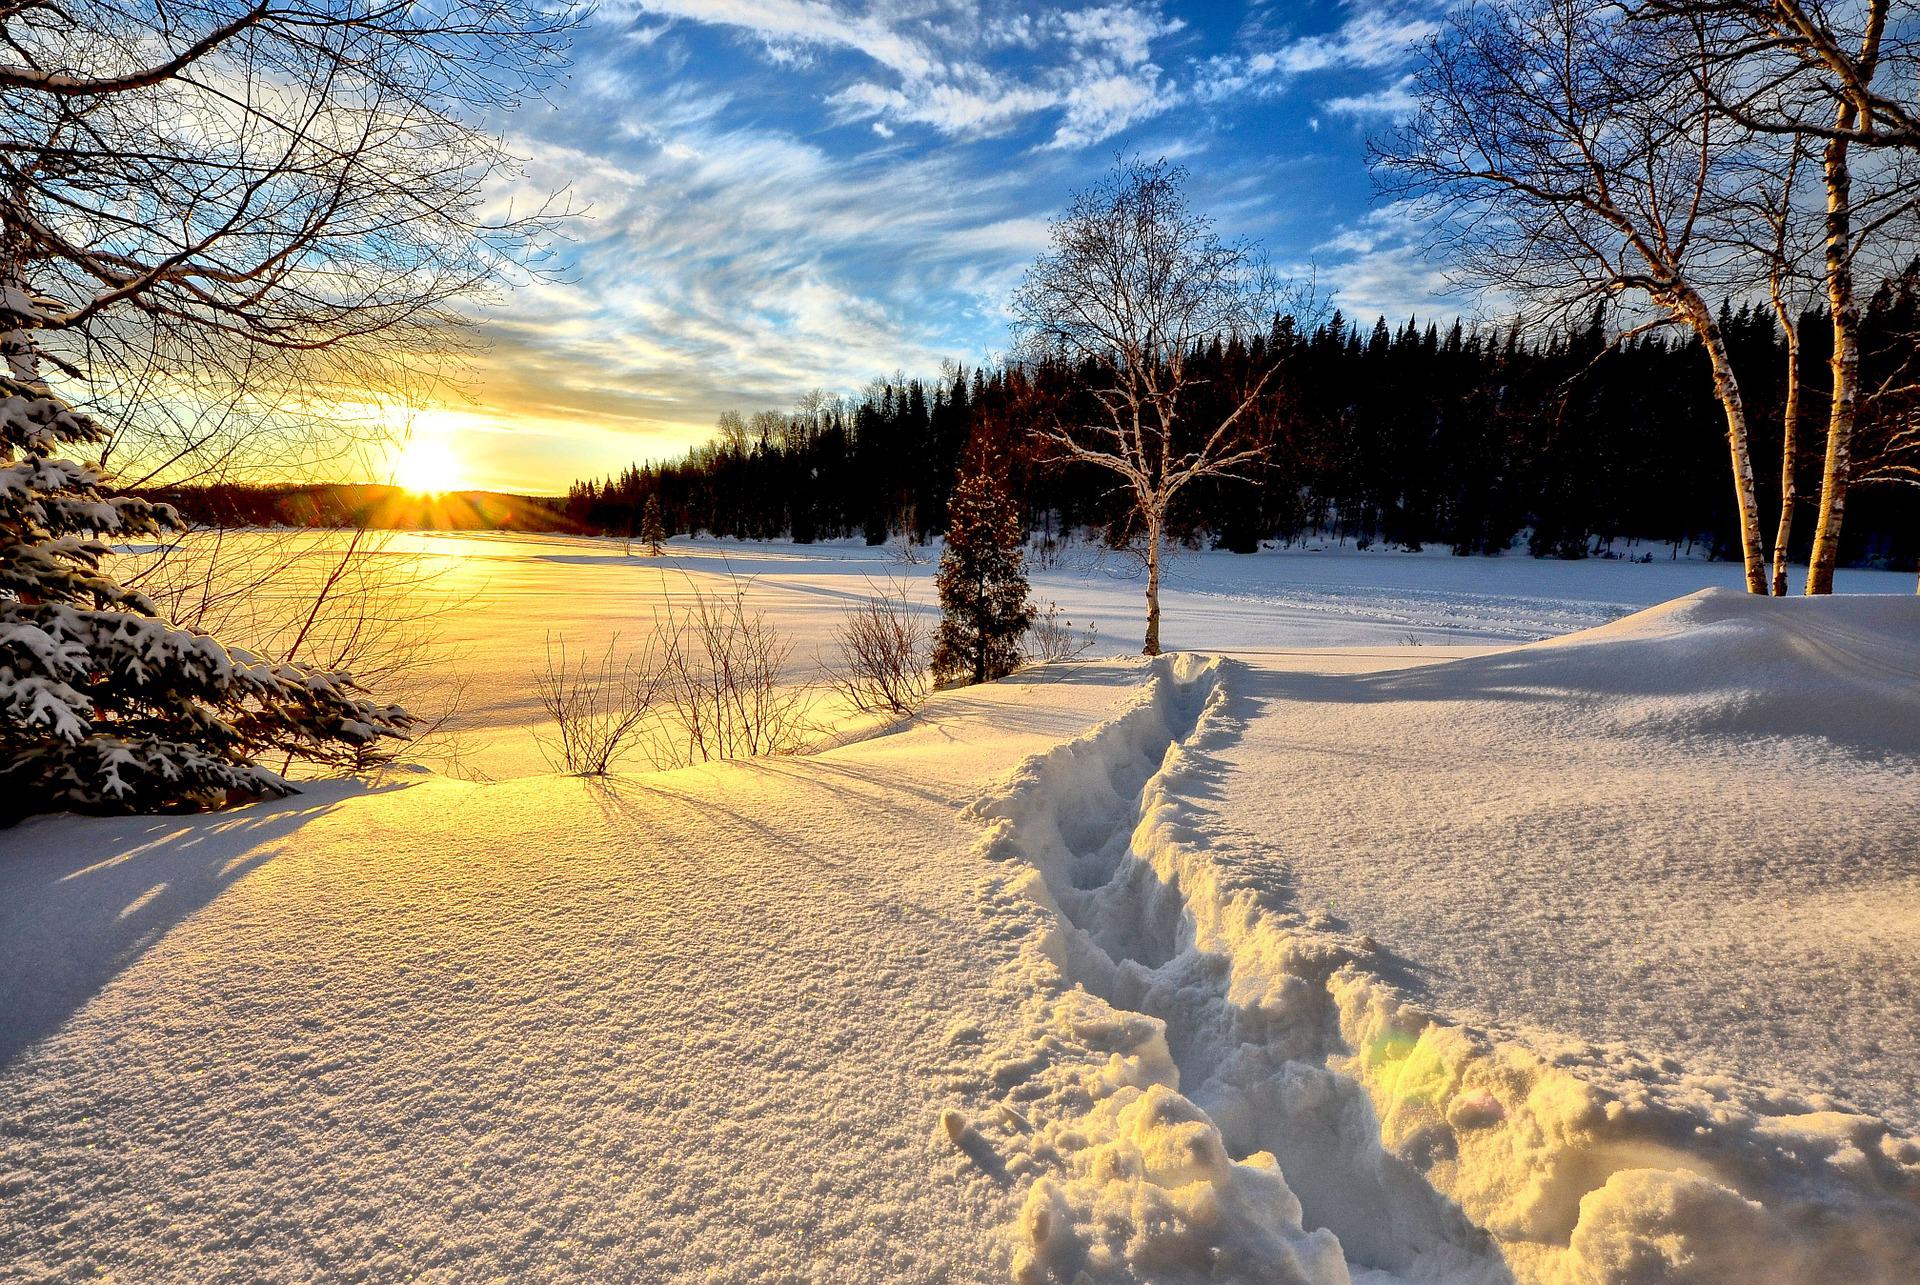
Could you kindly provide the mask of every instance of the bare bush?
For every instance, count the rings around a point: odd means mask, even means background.
[[[1097,642],[1097,625],[1090,623],[1083,629],[1076,629],[1070,619],[1065,618],[1058,604],[1050,601],[1046,608],[1035,616],[1023,640],[1022,651],[1024,662],[1031,665],[1076,659],[1090,650]]]
[[[837,634],[838,663],[833,668],[833,686],[860,711],[871,713],[911,714],[924,702],[929,690],[929,663],[932,641],[932,625],[910,602],[905,584],[896,582],[866,598],[862,604],[848,613]]]
[[[1025,561],[1030,569],[1037,572],[1045,572],[1058,569],[1062,564],[1064,540],[1050,534],[1030,536],[1024,555]]]
[[[122,554],[114,568],[122,582],[147,594],[165,620],[213,636],[272,660],[352,674],[357,682],[391,696],[417,715],[414,732],[405,743],[344,747],[312,761],[322,771],[360,772],[402,754],[437,758],[457,728],[465,685],[452,677],[439,635],[441,622],[467,606],[471,596],[446,590],[435,563],[398,548],[396,533],[359,528],[350,532],[209,528],[193,530],[158,546]]]
[[[912,529],[914,519],[910,509],[903,519],[903,526],[897,538],[890,549],[890,559],[895,565],[908,566],[920,565],[929,560],[917,547]]]
[[[548,638],[545,665],[534,680],[538,697],[556,730],[550,734],[535,733],[544,758],[554,770],[582,776],[605,776],[640,735],[663,678],[653,645],[638,655],[616,656],[618,634],[598,656],[570,657],[564,637]]]
[[[810,691],[806,685],[785,683],[783,677],[792,648],[762,612],[748,609],[745,595],[750,582],[734,579],[728,590],[710,594],[696,589],[678,605],[670,599],[657,618],[655,643],[659,650],[657,695],[664,723],[647,749],[656,767],[667,768],[717,760],[797,752],[805,747],[814,729],[809,719]]]

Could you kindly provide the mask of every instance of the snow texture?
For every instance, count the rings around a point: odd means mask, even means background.
[[[1746,1083],[1714,1066],[1463,1023],[1415,1001],[1394,958],[1324,914],[1302,914],[1282,870],[1257,850],[1215,851],[1209,820],[1246,817],[1223,800],[1291,798],[1320,788],[1283,750],[1229,761],[1251,713],[1233,690],[1245,667],[1181,658],[1161,666],[1136,710],[1026,765],[1004,790],[978,803],[989,856],[1015,866],[986,890],[997,914],[1028,919],[1029,943],[1005,985],[1033,997],[1021,1040],[991,1052],[981,1071],[1006,1108],[980,1127],[1036,1174],[1017,1239],[1016,1280],[1344,1280],[1302,1228],[1332,1230],[1349,1265],[1408,1279],[1583,1281],[1899,1281],[1920,1261],[1920,1145],[1867,1112]],[[1898,599],[1779,603],[1709,592],[1573,640],[1381,675],[1443,707],[1492,690],[1543,721],[1543,745],[1569,740],[1580,721],[1610,742],[1639,726],[1655,737],[1738,747],[1782,737],[1835,753],[1906,754],[1920,722],[1920,662],[1911,643],[1920,603]],[[1912,819],[1912,760],[1890,784],[1904,793],[1903,825],[1873,836],[1887,875],[1914,884],[1905,832]],[[1267,712],[1275,740],[1300,734],[1294,706]],[[1401,809],[1428,828],[1455,819],[1431,804]],[[1535,746],[1506,721],[1501,746],[1522,757]],[[1564,882],[1590,852],[1554,852]],[[1446,870],[1410,896],[1449,895]],[[1477,955],[1482,943],[1455,933],[1447,952]],[[1905,1003],[1877,1008],[1881,1022],[1912,1012],[1910,989]],[[1386,716],[1405,747],[1408,723],[1393,710]],[[1766,984],[1789,994],[1798,979],[1775,974]],[[1292,828],[1288,840],[1310,849],[1314,831]],[[1492,852],[1504,866],[1527,859],[1510,847]],[[1192,800],[1222,798],[1205,818]],[[1711,791],[1692,810],[1714,815]]]
[[[0,837],[0,1277],[713,1280],[1495,1282],[1907,1282],[1919,1257],[1919,955],[1920,609],[1907,576],[1853,577],[1890,594],[1768,603],[1701,589],[1738,568],[1328,553],[1183,559],[1168,594],[1168,640],[1230,654],[1080,662],[940,695],[910,724],[823,753],[589,782],[538,775],[481,787],[414,772],[202,818],[44,818]],[[420,540],[459,585],[486,588],[463,621],[489,727],[516,726],[545,629],[580,626],[588,643],[644,615],[659,571],[601,541]],[[673,543],[668,554],[698,580],[731,565],[805,650],[873,574],[927,575],[859,550]],[[1099,571],[1041,573],[1036,588],[1123,648],[1139,586]]]

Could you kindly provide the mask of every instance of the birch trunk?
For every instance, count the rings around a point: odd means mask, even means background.
[[[1146,560],[1147,568],[1146,601],[1146,630],[1142,655],[1153,656],[1161,653],[1159,640],[1161,611],[1159,598],[1161,545],[1162,541],[1161,514],[1156,511],[1148,515]]]
[[[1725,413],[1738,512],[1747,591],[1764,597],[1768,592],[1767,563],[1761,540],[1757,495],[1743,398],[1718,324],[1703,298],[1689,291],[1682,301],[1683,310],[1701,340],[1710,360],[1716,393]]]
[[[1788,560],[1797,494],[1796,471],[1800,393],[1800,349],[1797,325],[1777,306],[1785,328],[1788,366],[1783,421],[1780,515],[1775,539],[1771,590],[1774,596],[1786,596],[1788,592]]]
[[[1853,277],[1849,144],[1844,137],[1827,141],[1823,154],[1823,171],[1827,192],[1825,264],[1833,335],[1831,360],[1832,390],[1818,517],[1808,570],[1806,594],[1831,594],[1847,495],[1851,439],[1857,413],[1860,315]],[[1841,129],[1853,129],[1858,117],[1853,104],[1847,101],[1836,114]]]

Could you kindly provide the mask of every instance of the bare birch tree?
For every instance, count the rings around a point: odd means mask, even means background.
[[[1516,4],[1464,10],[1428,46],[1415,82],[1419,111],[1401,130],[1374,146],[1381,184],[1435,219],[1435,238],[1475,283],[1512,294],[1542,317],[1561,319],[1597,298],[1652,304],[1651,326],[1680,325],[1692,331],[1706,352],[1725,422],[1747,588],[1762,595],[1768,587],[1745,405],[1710,295],[1740,259],[1710,232],[1728,212],[1728,160],[1748,135],[1716,108],[1709,72],[1683,23],[1634,22],[1611,0],[1521,0]]]
[[[1840,5],[1813,0],[1645,0],[1648,13],[1678,16],[1699,27],[1722,71],[1707,79],[1719,108],[1751,130],[1818,140],[1825,193],[1825,284],[1832,329],[1830,401],[1818,516],[1806,585],[1808,594],[1831,593],[1850,482],[1854,431],[1860,412],[1861,308],[1857,283],[1863,248],[1887,225],[1912,216],[1912,188],[1901,181],[1866,195],[1856,189],[1857,149],[1920,149],[1920,47],[1910,15],[1903,21],[1889,0]]]
[[[1187,171],[1165,161],[1124,160],[1105,181],[1079,194],[1051,228],[1050,249],[1029,269],[1012,302],[1021,344],[1030,352],[1098,372],[1092,393],[1101,411],[1087,422],[1055,421],[1040,431],[1062,456],[1117,474],[1141,524],[1146,570],[1145,655],[1160,652],[1160,567],[1170,505],[1187,485],[1202,478],[1232,476],[1267,453],[1255,430],[1255,406],[1277,372],[1278,356],[1265,349],[1224,401],[1226,411],[1209,422],[1199,420],[1192,409],[1198,380],[1188,363],[1199,347],[1216,339],[1258,341],[1294,294],[1282,288],[1252,243],[1219,239],[1209,218],[1191,208],[1183,191]]]
[[[1744,200],[1746,218],[1732,219],[1728,232],[1732,244],[1752,259],[1754,275],[1764,276],[1769,305],[1784,338],[1786,351],[1783,400],[1779,514],[1773,546],[1770,585],[1773,596],[1785,596],[1789,590],[1789,560],[1799,500],[1800,429],[1804,411],[1801,315],[1819,289],[1819,274],[1808,266],[1818,259],[1819,217],[1805,205],[1802,177],[1811,157],[1807,141],[1793,136],[1776,148],[1760,148],[1749,158],[1746,175],[1735,183],[1749,194]]]

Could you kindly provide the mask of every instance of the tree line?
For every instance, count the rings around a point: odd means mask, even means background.
[[[1169,539],[1247,552],[1265,541],[1342,538],[1413,550],[1437,544],[1465,556],[1517,548],[1560,559],[1619,552],[1642,540],[1717,557],[1740,557],[1740,518],[1726,484],[1726,444],[1709,359],[1698,336],[1653,331],[1619,339],[1598,307],[1580,329],[1540,336],[1453,321],[1352,324],[1338,313],[1308,330],[1283,315],[1266,336],[1198,345],[1192,359],[1196,400],[1235,384],[1229,373],[1277,360],[1277,375],[1255,400],[1250,416],[1270,448],[1239,478],[1202,479],[1170,506]],[[570,487],[565,512],[592,530],[636,534],[647,504],[656,503],[665,531],[747,538],[926,540],[944,531],[961,452],[975,438],[993,442],[1028,530],[1044,536],[1086,527],[1117,546],[1136,536],[1134,506],[1101,470],[1063,458],[1041,426],[1081,415],[1096,386],[1090,373],[1058,361],[1030,360],[924,378],[878,380],[856,398],[810,397],[792,413],[726,414],[714,439],[677,461],[642,464]],[[1920,333],[1920,261],[1874,290],[1861,318],[1863,384],[1887,393],[1869,398],[1857,432],[1860,460],[1873,461],[1913,416],[1914,336]],[[1768,305],[1721,307],[1715,322],[1743,386],[1754,453],[1772,459],[1784,447],[1790,342]],[[1827,312],[1815,306],[1797,316],[1797,504],[1816,494],[1828,391]],[[1920,515],[1896,488],[1868,485],[1856,495],[1842,561],[1902,565],[1920,551]],[[1782,479],[1768,472],[1755,481],[1761,509],[1778,511]],[[1805,560],[1813,530],[1801,522],[1792,553]]]

